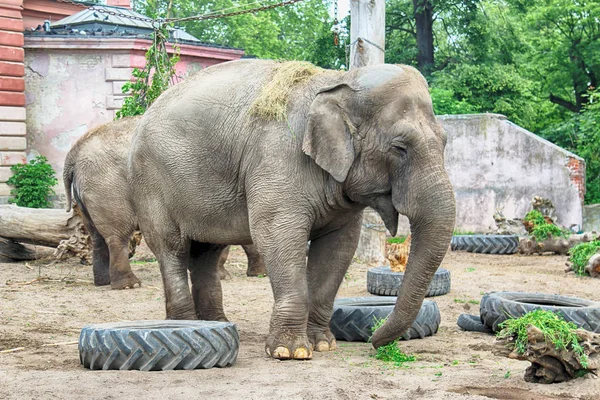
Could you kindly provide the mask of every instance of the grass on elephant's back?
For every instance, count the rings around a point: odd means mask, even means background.
[[[260,94],[253,104],[250,110],[250,114],[261,118],[265,120],[284,121],[287,119],[287,107],[292,90],[297,86],[305,82],[313,76],[317,74],[326,71],[307,62],[302,62],[292,61],[281,63],[275,68],[271,77],[262,89]]]

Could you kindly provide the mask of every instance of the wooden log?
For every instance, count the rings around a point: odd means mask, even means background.
[[[355,255],[359,259],[370,266],[376,266],[387,265],[387,260],[385,256],[386,232],[385,225],[375,210],[368,208],[363,211],[363,224],[358,244]]]
[[[82,222],[79,216],[61,209],[37,209],[14,206],[15,205],[0,205],[0,237],[12,240],[21,243],[53,247],[57,247],[62,240],[68,239],[72,236],[75,229]]]
[[[21,244],[9,239],[0,238],[0,260],[2,257],[16,261],[23,261],[34,260],[52,257],[54,253],[54,249],[52,249],[45,247]]]
[[[533,238],[525,238],[520,240],[518,248],[519,254],[528,255],[547,253],[553,253],[563,255],[567,255],[569,250],[573,247],[579,244],[592,241],[597,239],[596,235],[589,233],[585,233],[583,234],[573,234],[566,238],[550,238],[543,241],[539,242]]]
[[[91,262],[91,250],[90,241],[81,217],[76,206],[70,213],[60,209],[37,209],[21,207],[10,205],[0,205],[0,237],[16,242],[58,248],[54,255],[60,259],[75,255],[87,262]]]
[[[579,329],[575,332],[587,358],[587,366],[583,365],[580,356],[570,349],[557,349],[555,344],[546,338],[541,330],[531,325],[527,328],[528,342],[525,351],[521,353],[516,352],[514,337],[496,339],[492,350],[493,354],[519,360],[531,361],[532,365],[526,369],[524,379],[529,382],[546,384],[566,381],[589,374],[597,375],[600,365],[600,334]]]

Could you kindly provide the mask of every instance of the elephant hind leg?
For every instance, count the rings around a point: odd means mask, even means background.
[[[120,289],[133,288],[137,285],[141,288],[141,282],[133,272],[131,269],[129,262],[129,238],[111,237],[107,239],[110,256],[110,283],[112,289]]]
[[[229,255],[229,252],[230,248],[228,245],[221,253],[220,257],[219,257],[217,266],[219,277],[222,280],[227,279],[231,279],[231,274],[225,269],[224,265],[226,262]]]
[[[263,257],[259,253],[254,245],[242,245],[243,248],[247,256],[248,261],[247,276],[263,276],[267,274],[266,267]]]
[[[228,246],[195,242],[193,241],[190,248],[190,255],[189,268],[191,276],[192,286],[192,295],[194,302],[196,315],[199,320],[224,321],[228,321],[224,313],[222,298],[222,291],[218,267],[220,258]]]
[[[110,284],[110,273],[109,275],[110,262],[109,249],[104,238],[98,231],[84,205],[80,202],[81,217],[92,242],[92,256],[94,285],[97,286],[105,286]]]

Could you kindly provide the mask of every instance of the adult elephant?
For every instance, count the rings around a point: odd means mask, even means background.
[[[418,71],[408,66],[383,65],[364,67],[348,72],[320,70],[305,63],[281,63],[257,60],[243,60],[213,66],[165,92],[146,112],[135,131],[129,156],[129,173],[140,226],[160,263],[165,290],[167,319],[224,320],[221,285],[216,272],[218,255],[225,245],[254,242],[264,257],[275,300],[265,352],[275,358],[311,359],[313,350],[324,351],[335,349],[335,340],[328,327],[336,294],[357,246],[363,209],[369,205],[380,214],[391,234],[397,233],[398,212],[407,215],[411,222],[412,246],[405,278],[393,313],[371,339],[375,347],[389,343],[409,329],[421,306],[427,287],[450,245],[455,215],[454,194],[444,167],[445,134],[434,115],[426,81]],[[307,240],[311,240],[308,261],[305,256]],[[187,268],[191,272],[192,290],[188,286]]]

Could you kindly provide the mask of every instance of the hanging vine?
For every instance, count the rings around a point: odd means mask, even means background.
[[[143,114],[146,110],[170,85],[175,83],[175,66],[179,59],[179,48],[175,46],[173,55],[169,56],[166,46],[169,36],[169,32],[166,24],[161,24],[159,28],[155,28],[153,35],[153,41],[145,56],[146,62],[144,69],[135,68],[132,73],[133,80],[124,84],[122,88],[122,93],[126,94],[130,92],[130,96],[126,97],[122,107],[116,114],[116,119]]]

